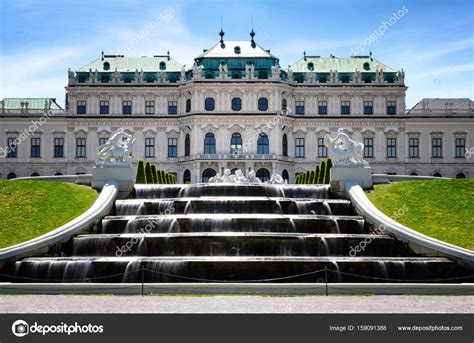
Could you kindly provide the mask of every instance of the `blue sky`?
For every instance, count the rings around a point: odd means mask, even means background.
[[[316,1],[246,1],[172,1],[152,0],[148,1],[118,0],[83,1],[54,0],[50,1],[16,0],[4,0],[0,9],[0,97],[55,97],[63,104],[68,68],[77,69],[100,56],[101,50],[112,55],[132,40],[148,23],[161,15],[165,18],[160,24],[153,27],[149,35],[132,46],[126,54],[132,56],[164,54],[169,50],[173,58],[188,66],[192,65],[194,57],[217,42],[222,14],[226,40],[248,40],[252,19],[257,42],[280,58],[281,65],[285,67],[301,58],[304,50],[311,55],[330,56],[349,56],[371,33],[400,10],[405,11],[404,15],[394,19],[385,32],[368,45],[362,55],[373,51],[373,56],[394,69],[405,69],[407,90],[407,106],[411,107],[423,97],[474,97],[474,2],[454,0],[398,1],[369,0],[351,1],[334,0]]]

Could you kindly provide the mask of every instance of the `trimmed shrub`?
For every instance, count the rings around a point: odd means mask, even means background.
[[[319,166],[316,166],[315,173],[315,177],[313,181],[314,184],[317,184],[318,182],[320,171],[320,170]]]
[[[315,171],[313,170],[311,171],[310,172],[310,178],[308,183],[311,184],[315,183],[314,182],[315,175]]]
[[[320,184],[324,184],[325,177],[326,165],[325,161],[322,161],[320,165],[320,175],[318,179],[318,183]]]
[[[157,176],[156,174],[157,170],[156,165],[152,164],[151,167],[151,172],[152,176],[153,184],[157,184]]]
[[[144,163],[144,162],[140,160],[138,163],[136,178],[135,182],[137,183],[135,184],[146,184],[145,170]]]
[[[330,182],[330,171],[332,167],[332,161],[329,157],[326,162],[326,166],[325,177],[325,184],[329,184]]]
[[[145,171],[146,183],[148,184],[152,184],[153,182],[153,178],[152,173],[151,166],[149,162],[146,162],[145,167]]]

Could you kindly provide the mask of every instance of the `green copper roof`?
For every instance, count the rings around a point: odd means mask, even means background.
[[[28,109],[33,110],[43,110],[45,107],[45,103],[49,104],[50,99],[51,101],[51,105],[50,109],[54,110],[56,109],[58,110],[62,108],[56,103],[56,98],[3,98],[4,109],[11,110],[18,110],[22,109],[21,103],[28,102]]]
[[[104,58],[99,58],[79,69],[78,72],[89,72],[89,70],[101,72],[113,72],[116,70],[119,72],[135,72],[137,69],[146,72],[157,72],[161,71],[170,72],[179,72],[184,66],[166,55],[162,56],[146,57],[126,57],[114,55],[104,55]]]
[[[385,72],[394,72],[396,71],[377,60],[368,56],[343,58],[334,57],[324,58],[311,56],[307,56],[306,59],[302,58],[290,67],[292,71],[298,73],[305,73],[310,71],[311,63],[312,63],[315,72],[330,72],[330,70],[336,70],[340,73],[349,72],[351,73],[356,71],[356,69],[362,72],[374,72],[381,69]],[[363,66],[366,62],[368,65]]]

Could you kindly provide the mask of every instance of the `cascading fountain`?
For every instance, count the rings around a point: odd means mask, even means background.
[[[333,198],[327,185],[240,184],[212,183],[185,185],[137,185],[130,199],[116,200],[115,213],[104,218],[92,233],[77,235],[68,244],[64,244],[60,255],[29,257],[4,268],[4,274],[12,274],[14,278],[3,277],[6,281],[19,282],[33,280],[41,282],[142,282],[196,282],[269,282],[321,282],[321,271],[327,270],[330,282],[380,282],[384,279],[421,280],[434,280],[455,275],[458,271],[450,259],[418,256],[409,252],[405,246],[389,235],[377,233],[355,212],[349,201]],[[355,247],[364,247],[355,255],[351,254]]]

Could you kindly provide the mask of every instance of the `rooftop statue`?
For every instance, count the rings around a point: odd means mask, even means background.
[[[364,147],[363,143],[358,142],[353,140],[346,134],[344,132],[342,128],[340,128],[335,138],[331,138],[328,133],[325,135],[324,140],[325,145],[328,149],[328,155],[332,160],[334,165],[349,166],[367,166],[368,162],[362,159],[362,154]]]
[[[135,140],[131,135],[127,134],[124,130],[120,128],[112,137],[108,139],[106,143],[101,145],[97,149],[97,159],[96,164],[101,165],[131,165],[132,161],[132,151]]]

